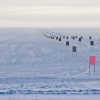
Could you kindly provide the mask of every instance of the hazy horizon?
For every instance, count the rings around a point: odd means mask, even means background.
[[[70,35],[74,36],[78,35],[79,36],[83,36],[87,38],[89,37],[87,36],[93,36],[93,39],[99,39],[100,37],[100,28],[0,28],[0,33],[1,39],[4,34],[5,32],[5,34],[16,33],[17,34],[18,33],[33,34],[37,34],[37,36],[41,34],[41,36],[43,36],[40,31],[39,29],[43,29],[42,30],[46,29],[55,33],[59,33],[63,35],[65,34],[66,35],[72,36]],[[11,37],[9,35],[6,36]],[[40,37],[39,38],[40,40]]]

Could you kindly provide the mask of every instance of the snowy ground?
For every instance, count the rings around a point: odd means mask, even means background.
[[[85,37],[80,44],[77,39],[73,40],[69,39],[70,43],[70,47],[66,47],[66,39],[63,39],[60,43],[59,41],[55,39],[51,39],[47,38],[41,33],[39,29],[28,29],[23,28],[21,29],[0,29],[0,100],[34,100],[87,100],[99,100],[100,92],[100,47],[99,36],[98,34],[95,36],[95,32],[100,33],[100,29],[95,29],[94,31],[90,29],[86,30],[80,35],[84,36]],[[70,35],[71,36],[70,32],[78,33],[82,31],[83,31],[83,29],[79,29],[75,30],[68,29],[47,29],[48,33],[50,33],[50,31],[56,32],[62,34]],[[89,75],[89,56],[92,55],[96,56],[96,70],[94,74],[94,68],[95,67],[91,66],[91,72]],[[95,45],[96,46],[90,48],[90,42],[87,36],[92,34],[96,38],[94,39]],[[72,46],[77,46],[77,56],[72,57]],[[42,28],[41,30],[45,33],[45,32]],[[84,33],[86,31],[88,35],[85,34]],[[78,36],[79,37],[79,34],[77,34]]]
[[[98,95],[31,95],[33,94],[26,95],[18,94],[20,95],[16,94],[18,95],[2,95],[0,96],[0,100],[100,100],[100,96]]]

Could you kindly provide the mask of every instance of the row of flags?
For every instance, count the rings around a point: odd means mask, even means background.
[[[58,33],[55,33],[51,31],[47,30],[40,30],[40,31],[45,37],[58,40],[58,41],[62,41],[62,39],[66,39],[66,46],[69,46],[70,45],[69,40],[69,36],[62,35]],[[90,36],[89,37],[91,47],[93,44],[94,46],[94,41],[90,40],[93,38]],[[74,41],[77,37],[78,38],[77,36],[72,36],[71,37]],[[83,36],[80,37],[79,38],[78,41],[81,42],[83,38]]]
[[[56,40],[62,41],[60,40],[65,39],[67,39],[66,44],[66,46],[69,46],[70,44],[69,40],[68,42],[69,36],[66,37],[65,35],[57,34],[53,32],[49,31],[49,32],[45,30],[41,31],[40,29],[40,31],[45,37],[53,39],[56,38]],[[90,56],[89,59],[89,74],[90,72],[90,66],[93,65],[94,65],[94,74],[95,72],[95,71],[96,57],[94,56]],[[77,51],[77,47],[76,46],[72,46],[72,56],[73,58],[73,54],[74,52],[76,57]],[[90,46],[94,46],[94,41],[90,40],[93,38],[90,36],[89,35],[90,45]],[[75,36],[72,36],[70,37],[74,40],[79,37]],[[79,39],[79,42],[82,42],[80,41],[84,38],[83,37],[82,35]],[[45,32],[45,33],[44,34],[44,32]]]

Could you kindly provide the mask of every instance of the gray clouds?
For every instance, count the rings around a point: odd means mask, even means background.
[[[23,7],[38,6],[63,6],[78,7],[94,7],[94,6],[98,7],[96,6],[100,7],[100,0],[0,0],[0,6],[2,7],[6,6],[7,7]]]
[[[80,27],[100,27],[100,0],[0,0],[0,27],[9,27],[9,23],[10,25],[10,27],[59,27]],[[94,23],[93,25],[90,23]],[[86,24],[88,25],[85,25]],[[60,25],[62,26],[59,26]]]

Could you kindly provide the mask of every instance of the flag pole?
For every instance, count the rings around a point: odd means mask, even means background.
[[[76,58],[77,56],[77,51],[76,53]]]
[[[95,63],[94,65],[94,74],[95,72]]]
[[[90,72],[90,63],[89,65],[89,74]]]

